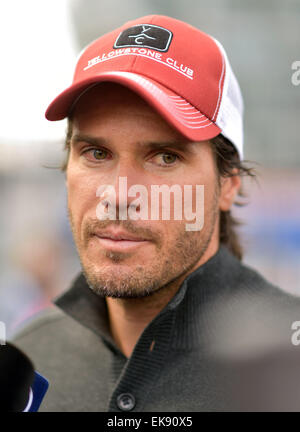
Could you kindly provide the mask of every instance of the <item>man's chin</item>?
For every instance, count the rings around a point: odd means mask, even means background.
[[[139,265],[133,270],[132,266],[124,264],[112,264],[106,266],[104,270],[102,265],[100,272],[97,268],[92,269],[91,267],[83,267],[83,273],[90,288],[98,295],[103,297],[124,298],[143,298],[152,295],[159,287],[159,283],[155,283],[155,279],[151,278],[144,274],[145,270],[143,266]]]
[[[151,296],[155,292],[148,288],[137,290],[137,288],[130,285],[125,281],[118,283],[110,281],[101,282],[97,281],[88,281],[88,284],[94,293],[102,297],[109,297],[114,298],[127,299],[131,298],[132,299],[143,298]]]

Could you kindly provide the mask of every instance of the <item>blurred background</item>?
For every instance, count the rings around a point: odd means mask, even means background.
[[[209,0],[132,0],[128,2],[113,0],[4,0],[0,3],[1,64],[0,97],[0,192],[1,201],[0,224],[0,320],[6,323],[8,337],[25,321],[50,304],[51,300],[67,288],[80,269],[67,218],[64,176],[57,168],[63,160],[63,144],[66,126],[65,121],[49,122],[44,119],[45,109],[55,96],[71,83],[73,70],[78,54],[87,43],[127,21],[148,14],[164,14],[186,21],[219,39],[225,48],[242,89],[245,105],[245,159],[255,162],[259,182],[244,181],[248,205],[233,208],[234,215],[243,222],[240,231],[245,251],[244,262],[260,271],[271,282],[292,293],[300,295],[300,146],[299,137],[300,107],[300,87],[292,83],[292,63],[300,59],[300,0]]]

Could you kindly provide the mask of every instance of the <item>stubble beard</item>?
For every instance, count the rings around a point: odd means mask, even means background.
[[[201,231],[185,231],[185,223],[181,223],[178,230],[172,239],[164,243],[162,234],[151,231],[152,236],[147,236],[155,239],[154,244],[157,252],[150,265],[137,264],[129,267],[126,263],[126,253],[106,250],[102,250],[103,261],[110,261],[110,264],[97,265],[86,259],[86,248],[90,239],[89,235],[96,226],[102,229],[112,224],[120,224],[124,229],[133,234],[141,234],[141,230],[135,230],[135,222],[130,220],[120,221],[104,221],[96,220],[84,228],[83,241],[75,226],[73,216],[69,205],[68,211],[71,228],[84,275],[89,286],[96,294],[103,297],[122,298],[142,298],[147,297],[171,285],[191,270],[201,258],[206,251],[210,243],[218,216],[217,193],[215,192],[207,226]]]

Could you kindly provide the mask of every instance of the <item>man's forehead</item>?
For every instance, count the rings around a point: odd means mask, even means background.
[[[160,141],[148,140],[137,140],[135,143],[137,147],[143,149],[147,150],[149,148],[157,149],[170,148],[182,151],[189,154],[196,154],[200,147],[202,142],[195,142],[189,141],[184,137],[181,139],[172,139]],[[80,142],[85,142],[97,146],[109,146],[113,144],[113,140],[108,137],[98,136],[91,134],[81,133],[77,127],[73,132],[71,140],[71,144],[75,145]]]

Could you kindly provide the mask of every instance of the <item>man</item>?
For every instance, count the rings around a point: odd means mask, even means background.
[[[91,43],[80,55],[72,84],[51,103],[45,115],[50,120],[68,119],[66,177],[70,223],[83,270],[67,292],[57,299],[55,309],[46,313],[15,337],[16,344],[30,355],[39,371],[49,379],[50,388],[41,408],[46,411],[192,411],[240,409],[293,408],[293,404],[284,405],[285,397],[274,397],[283,382],[289,387],[294,380],[289,374],[276,383],[278,359],[291,348],[291,324],[300,317],[299,299],[288,295],[240,262],[242,255],[230,210],[241,188],[241,174],[252,172],[243,165],[242,99],[239,87],[223,48],[215,39],[181,21],[162,16],[147,16],[131,22]],[[269,383],[262,365],[262,359],[274,368]],[[173,190],[160,201],[156,190]],[[168,213],[168,204],[174,213]]]

